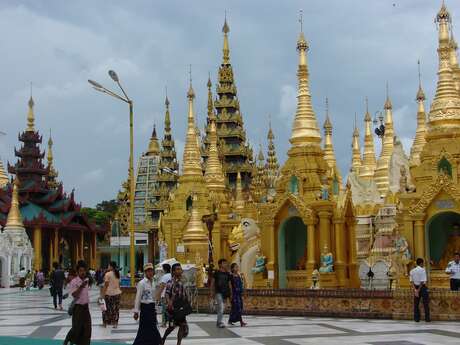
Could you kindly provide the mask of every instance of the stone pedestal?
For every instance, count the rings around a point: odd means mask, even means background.
[[[327,273],[320,273],[320,287],[323,289],[333,289],[338,287],[338,282],[336,272],[331,272]]]
[[[269,284],[268,279],[264,278],[264,274],[262,273],[255,273],[253,277],[253,289],[264,289],[269,287]]]

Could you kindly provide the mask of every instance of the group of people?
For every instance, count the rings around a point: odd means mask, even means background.
[[[163,265],[163,274],[158,285],[154,281],[155,272],[153,264],[147,263],[144,267],[144,278],[138,282],[133,314],[133,318],[139,321],[139,328],[133,345],[163,345],[168,337],[178,327],[177,345],[181,344],[183,339],[187,337],[189,330],[186,317],[192,312],[190,297],[183,283],[182,276],[183,271],[180,263],[168,264]],[[50,289],[52,293],[54,306],[62,310],[63,289],[66,282],[69,296],[73,297],[69,309],[69,313],[72,317],[72,326],[64,341],[64,345],[72,344],[85,345],[90,344],[91,334],[91,317],[89,309],[89,290],[94,281],[84,261],[79,261],[75,271],[70,273],[67,279],[57,263],[53,265],[54,269],[50,276]],[[224,328],[223,317],[226,300],[231,299],[231,311],[228,323],[232,325],[238,321],[242,327],[247,325],[242,320],[243,306],[242,296],[243,290],[243,281],[238,271],[238,264],[232,264],[229,272],[228,263],[224,258],[218,261],[219,268],[213,274],[211,278],[211,290],[217,306],[217,327]],[[121,293],[120,284],[120,275],[115,262],[111,262],[103,277],[99,302],[102,311],[103,327],[112,325],[115,329],[118,325]],[[161,305],[161,326],[166,328],[162,337],[159,333],[156,310],[157,305]]]
[[[40,289],[40,290],[44,288],[45,282],[45,275],[42,269],[35,271],[27,270],[22,266],[18,274],[19,278],[19,285],[20,291],[30,290],[31,287]]]

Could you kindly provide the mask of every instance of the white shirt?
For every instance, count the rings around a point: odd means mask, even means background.
[[[171,273],[166,273],[161,277],[160,284],[164,284],[166,285],[171,279]],[[164,298],[165,296],[166,287],[164,286],[162,291],[161,294],[161,298]]]
[[[20,270],[18,274],[20,278],[25,278],[27,274],[27,271],[25,270]]]
[[[134,307],[134,312],[140,313],[140,307],[141,303],[146,304],[156,303],[155,302],[155,286],[153,280],[153,278],[151,282],[148,278],[144,278],[138,283],[137,288],[137,290]]]
[[[460,279],[460,260],[457,264],[455,261],[450,261],[452,262],[449,262],[447,267],[445,271],[446,273],[450,274],[450,278],[453,279]]]
[[[422,283],[426,283],[427,281],[427,277],[425,268],[418,266],[417,266],[410,271],[410,281],[415,285],[419,285]]]

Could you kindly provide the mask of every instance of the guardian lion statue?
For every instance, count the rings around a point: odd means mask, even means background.
[[[253,276],[252,269],[256,263],[257,254],[260,248],[260,229],[254,220],[249,218],[243,218],[238,226],[234,227],[229,237],[228,244],[232,254],[232,261],[238,264],[246,284],[246,288],[252,288],[253,284]]]

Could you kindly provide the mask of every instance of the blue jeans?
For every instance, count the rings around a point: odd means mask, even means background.
[[[220,293],[216,293],[215,297],[217,306],[216,305],[217,317],[217,325],[219,325],[223,323],[224,309],[224,298],[222,294]]]

